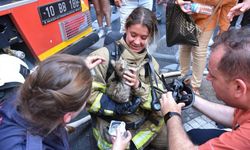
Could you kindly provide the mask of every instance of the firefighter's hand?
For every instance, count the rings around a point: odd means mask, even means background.
[[[122,0],[114,0],[114,2],[117,7],[121,7],[122,3]]]
[[[140,83],[140,82],[137,76],[136,68],[130,68],[129,71],[126,71],[123,76],[123,78],[127,79],[126,80],[126,84],[127,84],[133,88],[135,89],[139,87]]]
[[[130,132],[128,131],[126,131],[125,135],[122,131],[121,133],[119,126],[116,130],[116,137],[112,137],[112,144],[113,142],[112,150],[125,150],[127,148],[128,144],[132,138],[132,136]]]
[[[85,60],[85,62],[88,68],[91,69],[100,64],[105,62],[105,59],[100,56],[88,56]]]
[[[172,93],[173,92],[168,92],[164,94],[162,94],[161,100],[160,98],[161,107],[161,111],[163,115],[164,115],[169,112],[179,112],[177,113],[181,114],[181,110],[183,106],[184,108],[185,104],[183,103],[179,103],[177,104],[173,98]]]
[[[244,2],[240,3],[239,3],[230,9],[230,10],[227,16],[230,21],[232,21],[233,17],[239,15],[243,13],[249,9],[250,9],[250,0],[245,0]]]

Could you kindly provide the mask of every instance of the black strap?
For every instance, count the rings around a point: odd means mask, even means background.
[[[114,71],[114,69],[112,65],[111,64],[111,60],[115,60],[115,61],[119,60],[119,59],[121,55],[124,50],[124,47],[120,44],[116,42],[113,42],[105,47],[108,49],[109,53],[109,62],[106,75],[105,81],[107,82],[109,78],[112,74]]]
[[[149,62],[148,61],[149,67],[150,82],[150,83],[153,88],[153,81],[155,81],[157,88],[158,86],[158,82],[155,74],[154,67],[152,61],[152,56],[148,54]]]
[[[160,103],[159,100],[157,96],[156,89],[154,87],[153,82],[155,82],[158,89],[158,82],[155,74],[154,67],[152,63],[152,56],[148,54],[149,61],[148,64],[149,69],[148,70],[149,74],[149,78],[151,89],[151,97],[152,95],[151,108],[155,111],[159,111],[161,106],[160,107]]]

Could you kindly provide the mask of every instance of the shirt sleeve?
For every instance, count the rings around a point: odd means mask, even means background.
[[[219,17],[218,24],[220,29],[220,33],[227,31],[230,25],[230,21],[227,17],[227,15],[230,10],[236,3],[236,1],[234,0],[230,1],[227,1],[223,2],[219,15]]]

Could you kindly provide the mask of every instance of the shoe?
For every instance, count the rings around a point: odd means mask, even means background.
[[[162,16],[158,17],[157,18],[157,22],[160,23],[161,23],[161,19],[162,21],[161,17]]]
[[[192,87],[191,82],[191,76],[190,76],[185,79],[183,80],[185,81],[183,81],[186,86],[191,86],[192,88],[193,93],[197,95],[200,95],[200,91],[199,87]]]
[[[112,31],[111,27],[106,27],[106,34],[108,34],[112,32]]]
[[[99,28],[98,34],[99,38],[103,37],[105,34],[105,32],[103,28],[101,28],[100,30]]]

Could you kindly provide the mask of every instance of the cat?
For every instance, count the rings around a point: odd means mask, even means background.
[[[109,97],[113,100],[119,103],[124,103],[129,101],[131,97],[131,86],[130,86],[125,83],[126,81],[127,80],[123,78],[124,72],[130,71],[129,68],[128,64],[125,60],[121,59],[117,61],[111,60],[111,64],[113,67],[116,74],[116,78],[109,83],[108,82],[107,90],[106,92]]]

